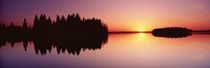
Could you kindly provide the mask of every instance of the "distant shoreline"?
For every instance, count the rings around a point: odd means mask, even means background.
[[[151,31],[118,31],[120,32],[117,31],[115,32],[107,32],[110,34],[115,34],[128,33],[151,33]]]
[[[200,30],[196,31],[192,31],[193,33],[204,34],[210,34],[210,30]]]
[[[110,34],[120,34],[133,33],[152,33],[152,31],[114,31],[112,32],[107,32]],[[196,31],[192,31],[192,33],[201,34],[210,34],[210,30],[194,30]]]

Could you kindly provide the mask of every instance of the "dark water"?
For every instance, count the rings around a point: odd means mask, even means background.
[[[134,34],[109,34],[108,40],[107,43],[101,45],[101,47],[97,48],[81,48],[81,50],[79,50],[79,54],[74,54],[74,50],[70,55],[68,50],[65,50],[61,51],[58,55],[58,48],[53,46],[50,47],[52,51],[46,50],[46,54],[42,54],[40,53],[41,49],[38,54],[37,52],[33,42],[28,43],[27,49],[25,52],[25,49],[23,45],[23,42],[15,43],[13,48],[10,43],[6,43],[6,45],[1,47],[0,48],[0,64],[1,68],[141,68],[139,67],[146,68],[210,68],[210,34],[194,34],[191,36],[186,37],[182,38],[174,38],[154,37],[152,34],[148,33],[136,33]]]

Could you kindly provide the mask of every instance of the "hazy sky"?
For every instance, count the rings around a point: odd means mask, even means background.
[[[35,14],[46,14],[46,16],[50,16],[54,18],[58,15],[62,15],[67,16],[67,14],[75,13],[79,13],[82,17],[88,18],[92,18],[93,17],[102,19],[103,22],[108,25],[110,31],[126,31],[151,30],[155,28],[166,27],[176,26],[181,27],[186,27],[195,30],[201,30],[210,29],[210,0],[0,0],[0,22],[8,24],[13,21],[16,25],[18,25],[22,24],[24,18],[26,18],[29,23],[33,23],[33,21]]]

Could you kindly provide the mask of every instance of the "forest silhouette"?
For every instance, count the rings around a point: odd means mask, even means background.
[[[15,26],[12,22],[9,26],[5,26],[5,24],[0,24],[0,34],[1,32],[0,39],[0,47],[5,46],[6,43],[11,43],[11,44],[13,47],[15,43],[18,43],[23,42],[23,47],[24,45],[25,50],[27,50],[28,42],[33,42],[36,53],[37,55],[39,52],[43,55],[45,55],[47,51],[51,51],[52,47],[56,47],[58,54],[61,50],[63,52],[67,50],[69,54],[71,54],[75,55],[75,54],[79,55],[81,49],[85,50],[87,49],[91,50],[100,49],[102,45],[102,44],[106,43],[108,36],[108,29],[106,25],[102,23],[100,19],[93,18],[91,19],[84,19],[86,18],[81,19],[78,13],[76,14],[72,14],[67,16],[67,18],[63,17],[65,16],[59,17],[61,16],[57,15],[56,21],[52,21],[50,17],[46,18],[47,17],[43,14],[39,15],[41,16],[39,17],[36,15],[35,14],[34,25],[31,27],[29,27],[28,28],[26,19],[25,18],[22,26]]]
[[[69,40],[69,38],[73,38],[76,40],[93,38],[97,39],[98,38],[108,35],[108,29],[106,25],[102,23],[100,19],[93,18],[91,19],[81,19],[78,13],[75,15],[76,14],[68,15],[66,19],[64,16],[60,17],[61,16],[57,16],[56,21],[52,21],[50,17],[47,19],[45,15],[43,14],[38,18],[37,14],[34,19],[34,23],[33,27],[28,27],[27,24],[26,19],[24,19],[23,25],[22,27],[18,26],[15,26],[12,22],[11,25],[7,27],[3,24],[0,24],[0,30],[1,36],[0,34],[1,39],[18,39],[35,40],[41,40],[45,39],[49,40],[56,39],[60,39],[65,40],[63,39]]]

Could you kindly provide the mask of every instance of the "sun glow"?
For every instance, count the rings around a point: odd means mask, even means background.
[[[145,31],[145,30],[141,28],[142,29],[139,29],[140,32]]]

